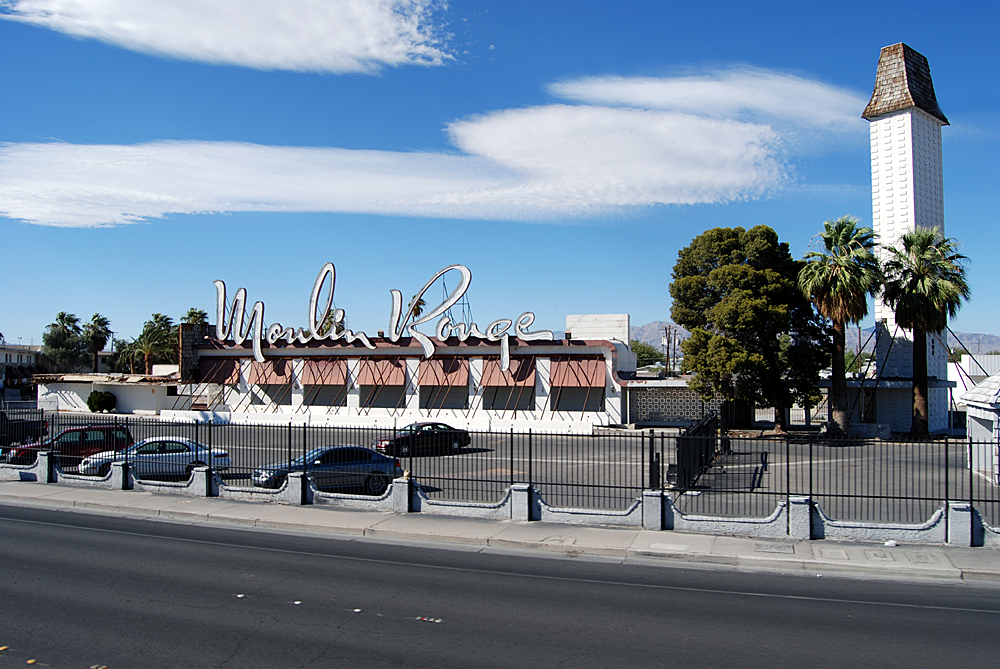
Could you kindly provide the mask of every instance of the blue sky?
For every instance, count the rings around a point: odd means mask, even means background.
[[[152,311],[180,317],[191,305],[214,312],[216,278],[266,304],[266,321],[304,325],[312,281],[325,261],[337,265],[336,304],[347,311],[350,328],[370,332],[387,328],[391,287],[411,296],[441,267],[460,262],[473,270],[470,304],[479,324],[536,311],[536,326],[562,330],[566,313],[631,313],[633,325],[669,318],[669,280],[676,253],[707,227],[767,224],[801,257],[824,220],[850,214],[871,222],[867,121],[859,118],[871,92],[880,48],[902,40],[928,57],[941,107],[953,125],[944,129],[946,233],[964,243],[974,297],[951,326],[960,331],[1000,332],[991,292],[1000,279],[996,254],[1000,213],[1000,60],[995,56],[999,3],[971,3],[946,8],[930,2],[755,3],[589,2],[399,2],[143,0],[0,0],[0,238],[4,248],[0,328],[9,342],[37,342],[58,311],[107,315],[118,336],[135,336]]]

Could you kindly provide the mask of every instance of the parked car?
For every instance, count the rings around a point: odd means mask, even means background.
[[[59,465],[65,468],[75,466],[84,458],[105,451],[120,450],[134,444],[134,439],[129,429],[124,425],[113,425],[93,425],[65,429],[51,439],[43,441],[10,448],[7,453],[7,461],[16,464],[28,464],[34,461],[39,450],[50,450],[59,452]]]
[[[41,411],[31,411],[26,414],[30,416],[38,415],[38,418],[16,418],[8,416],[7,411],[0,411],[0,447],[6,447],[15,444],[28,442],[40,439],[48,433],[48,424]]]
[[[472,442],[468,431],[452,427],[443,423],[423,422],[406,426],[397,431],[395,437],[376,438],[372,442],[372,447],[381,452],[403,457],[423,453],[458,453]]]
[[[195,467],[210,465],[213,469],[221,471],[228,469],[232,464],[228,452],[213,449],[187,438],[177,437],[156,437],[143,440],[126,449],[119,451],[105,451],[85,458],[80,464],[78,470],[80,474],[106,476],[114,462],[127,462],[136,476],[141,478],[189,476]]]
[[[391,480],[403,475],[403,471],[398,460],[367,448],[349,445],[317,448],[294,460],[265,465],[256,469],[252,475],[253,486],[268,488],[280,488],[285,482],[290,471],[303,471],[303,461],[306,474],[317,488],[335,488],[352,489],[366,494],[377,495],[384,494]]]

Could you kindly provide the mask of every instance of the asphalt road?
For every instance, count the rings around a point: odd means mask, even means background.
[[[994,667],[999,647],[1000,591],[989,587],[874,582],[695,570],[638,563],[627,564],[431,548],[246,531],[0,506],[0,648],[0,666],[91,667],[436,667],[760,666],[775,667]]]

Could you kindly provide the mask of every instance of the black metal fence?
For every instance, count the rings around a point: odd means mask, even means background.
[[[810,495],[832,519],[916,523],[925,521],[949,499],[972,502],[990,525],[1000,526],[1000,487],[968,466],[977,448],[976,460],[990,461],[996,445],[949,439],[921,441],[825,440],[816,435],[750,438],[718,437],[715,424],[707,420],[703,426],[680,435],[654,431],[584,435],[501,432],[472,432],[470,444],[459,450],[402,456],[401,463],[432,499],[486,502],[500,501],[512,483],[530,483],[551,506],[620,510],[630,507],[645,489],[664,487],[682,513],[717,516],[764,517],[773,513],[778,503],[793,495]],[[128,442],[114,444],[115,451],[150,437],[189,439],[208,447],[206,464],[218,469],[225,485],[260,491],[253,472],[283,465],[310,471],[304,455],[321,446],[342,445],[372,446],[377,440],[394,436],[395,430],[376,427],[328,427],[286,423],[264,424],[230,424],[163,421],[148,417],[45,413],[49,439],[39,443],[4,448],[0,460],[31,463],[40,449],[59,451],[62,471],[77,472],[82,454],[74,454],[60,447],[59,436],[72,429],[82,435],[84,451],[99,447],[96,440],[117,425],[127,430]],[[92,432],[96,442],[86,447],[86,436]]]
[[[1000,526],[1000,486],[969,466],[977,447],[991,454],[996,445],[944,438],[923,441],[829,440],[816,436],[792,437],[754,438],[729,438],[726,447],[719,445],[715,459],[692,484],[676,487],[676,504],[682,513],[718,516],[762,517],[774,512],[777,503],[791,496],[810,496],[830,519],[883,522],[922,523],[948,501],[967,501],[977,508],[987,523]],[[717,438],[701,437],[708,442],[701,450],[710,449]]]

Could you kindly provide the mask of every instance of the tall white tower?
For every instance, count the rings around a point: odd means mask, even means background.
[[[943,185],[941,127],[950,124],[937,104],[927,59],[902,42],[881,49],[872,97],[862,116],[870,122],[873,228],[882,247],[898,246],[900,237],[916,227],[938,227],[944,234]],[[877,299],[875,305],[876,327],[880,329],[876,354],[876,363],[881,379],[877,402],[877,422],[890,424],[893,431],[909,431],[912,415],[912,333],[896,327],[893,311]],[[947,359],[946,342],[929,333],[927,342],[929,389],[929,428],[932,432],[946,429],[948,417]]]

